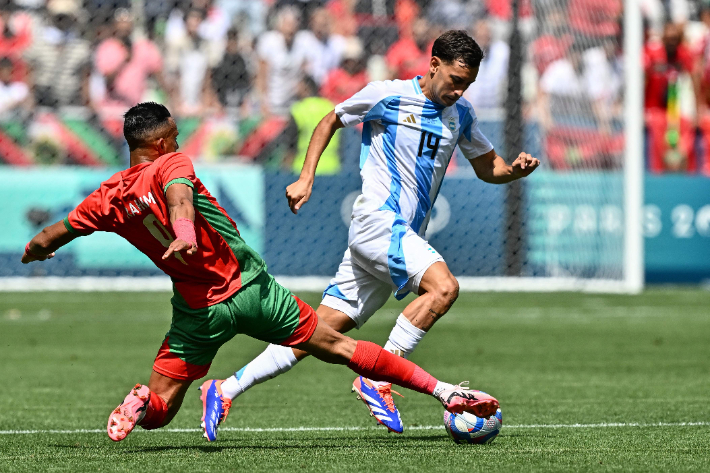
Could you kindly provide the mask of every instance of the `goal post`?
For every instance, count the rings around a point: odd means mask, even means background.
[[[624,37],[626,82],[625,91],[625,120],[626,128],[624,181],[625,187],[625,196],[624,285],[629,293],[638,293],[644,289],[644,244],[642,228],[642,214],[644,193],[643,184],[644,168],[643,145],[643,95],[644,85],[642,61],[643,44],[643,31],[641,7],[639,0],[625,0],[624,9]]]

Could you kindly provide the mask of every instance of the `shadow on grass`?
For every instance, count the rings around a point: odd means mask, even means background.
[[[317,437],[299,441],[289,438],[272,438],[269,443],[261,444],[248,444],[234,445],[235,442],[243,441],[248,439],[222,439],[219,444],[197,445],[181,445],[147,446],[141,447],[137,446],[115,447],[111,445],[101,446],[78,443],[70,444],[50,444],[49,447],[67,450],[85,450],[105,447],[117,453],[157,453],[171,451],[199,451],[205,453],[218,453],[224,451],[255,450],[311,449],[341,449],[354,450],[366,447],[380,446],[382,447],[397,446],[405,448],[410,447],[415,448],[422,442],[432,442],[441,443],[446,437],[434,435],[420,435],[422,436],[393,437],[377,439],[367,438],[356,439],[340,437]]]

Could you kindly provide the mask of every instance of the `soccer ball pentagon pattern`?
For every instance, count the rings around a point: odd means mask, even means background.
[[[502,427],[502,410],[499,408],[496,413],[488,418],[480,418],[470,413],[454,414],[444,410],[444,424],[448,433],[455,443],[460,444],[464,443],[477,444],[483,444],[492,442],[498,435]]]

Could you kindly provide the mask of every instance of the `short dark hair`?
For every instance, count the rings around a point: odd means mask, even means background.
[[[462,61],[467,67],[472,68],[479,67],[484,55],[483,51],[476,41],[463,30],[449,30],[444,33],[435,40],[432,49],[432,56],[436,56],[444,62],[450,64],[456,61]]]
[[[153,132],[166,125],[171,115],[167,108],[160,104],[153,102],[144,102],[131,107],[124,115],[124,123],[123,132],[131,150],[141,147]]]

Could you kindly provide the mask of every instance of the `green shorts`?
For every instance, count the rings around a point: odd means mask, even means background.
[[[317,316],[314,310],[274,280],[271,275],[264,270],[260,275],[239,290],[227,300],[205,308],[191,309],[176,291],[172,299],[173,311],[172,323],[154,363],[154,371],[174,379],[198,379],[206,375],[210,365],[220,347],[239,333],[264,341],[287,346],[295,346],[308,340],[317,326]]]

